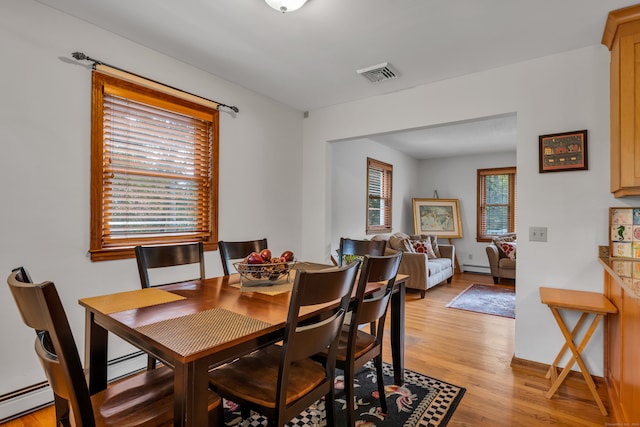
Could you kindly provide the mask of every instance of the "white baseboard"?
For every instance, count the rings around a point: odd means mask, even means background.
[[[471,272],[488,274],[492,273],[489,266],[476,265],[470,264],[462,264],[461,269],[465,272]]]
[[[50,387],[47,385],[42,388],[23,394],[17,396],[0,403],[0,424],[20,414],[27,413],[34,409],[48,405],[53,403],[53,394]]]
[[[0,402],[0,424],[19,415],[24,414],[53,403],[53,394],[49,385],[45,383],[40,387],[33,385],[33,390],[20,393],[16,391],[15,396]],[[147,359],[147,355],[141,352],[138,352],[110,361],[107,370],[107,376],[109,382],[119,378],[140,370],[146,369]]]

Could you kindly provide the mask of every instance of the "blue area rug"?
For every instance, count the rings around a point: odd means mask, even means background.
[[[399,387],[393,384],[393,371],[390,365],[384,362],[383,366],[388,410],[388,415],[380,412],[375,370],[370,362],[356,374],[356,427],[388,427],[445,427],[465,392],[466,389],[405,369],[405,384]],[[309,427],[326,426],[324,400],[320,400],[286,425],[290,427]],[[265,418],[257,414],[246,420],[242,419],[239,408],[232,402],[224,400],[225,426],[266,426],[267,422]],[[336,426],[346,425],[345,410],[346,410],[342,372],[337,369],[335,386],[336,398]]]
[[[475,312],[488,314],[511,318],[515,318],[515,287],[506,287],[476,284],[473,284],[459,294],[450,302],[445,307]]]

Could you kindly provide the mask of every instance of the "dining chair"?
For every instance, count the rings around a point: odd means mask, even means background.
[[[361,257],[365,255],[380,256],[384,256],[386,245],[386,240],[361,240],[346,238],[340,238],[340,245],[338,251],[338,255],[337,264],[342,266],[345,261],[345,256],[353,255],[351,256]]]
[[[68,426],[72,424],[78,427],[99,426],[171,426],[175,423],[173,418],[174,400],[174,381],[173,372],[168,366],[130,376],[111,385],[105,390],[90,396],[79,354],[65,312],[54,283],[48,281],[38,284],[30,283],[25,268],[18,268],[12,272],[7,281],[24,323],[36,331],[35,349],[53,392],[57,426]],[[209,426],[223,425],[223,414],[221,399],[213,391],[208,394]]]
[[[366,362],[373,360],[377,375],[377,383],[382,413],[387,413],[387,409],[382,368],[382,350],[385,319],[403,252],[399,250],[396,254],[389,256],[373,256],[365,255],[357,285],[355,303],[351,305],[351,317],[349,323],[343,326],[340,336],[336,359],[336,368],[344,370],[344,387],[346,398],[348,426],[355,426],[355,386],[354,382],[355,374]],[[384,286],[372,294],[365,297],[366,285],[372,282],[383,282]],[[327,360],[328,356],[327,352],[322,352],[317,357],[321,360]],[[361,327],[366,324],[370,324],[370,332],[365,332]]]
[[[231,241],[218,241],[218,248],[220,255],[224,273],[225,276],[230,274],[229,263],[233,260],[238,260],[244,258],[252,252],[259,252],[264,249],[268,249],[267,238],[258,240],[242,241],[229,242]]]
[[[152,286],[164,285],[169,283],[152,284],[149,278],[149,270],[159,268],[180,266],[199,263],[200,277],[186,279],[183,281],[192,280],[205,280],[204,250],[202,242],[196,243],[191,243],[168,245],[146,246],[135,246],[135,252],[140,278],[142,288],[148,288]]]
[[[327,426],[335,426],[334,395],[335,358],[339,335],[351,297],[358,269],[358,261],[345,266],[313,271],[297,270],[292,292],[282,344],[273,344],[209,372],[211,386],[218,394],[240,405],[243,416],[247,416],[250,410],[254,410],[267,417],[270,426],[283,426],[305,409],[324,396],[327,416]],[[327,349],[326,365],[313,360],[311,356]],[[312,305],[317,312],[312,316],[308,314]],[[328,304],[325,308],[318,309],[316,304]],[[339,305],[333,304],[339,300]]]

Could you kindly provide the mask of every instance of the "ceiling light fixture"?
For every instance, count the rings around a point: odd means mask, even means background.
[[[290,12],[294,11],[302,7],[308,0],[265,0],[268,5],[274,9],[279,11],[283,13]]]

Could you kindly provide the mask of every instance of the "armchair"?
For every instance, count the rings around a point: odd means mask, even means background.
[[[516,278],[516,260],[515,253],[516,233],[511,233],[497,237],[486,247],[486,251],[488,258],[494,284],[498,284],[501,278],[514,279]],[[506,242],[513,248],[512,257],[509,256],[500,248],[501,242]]]

